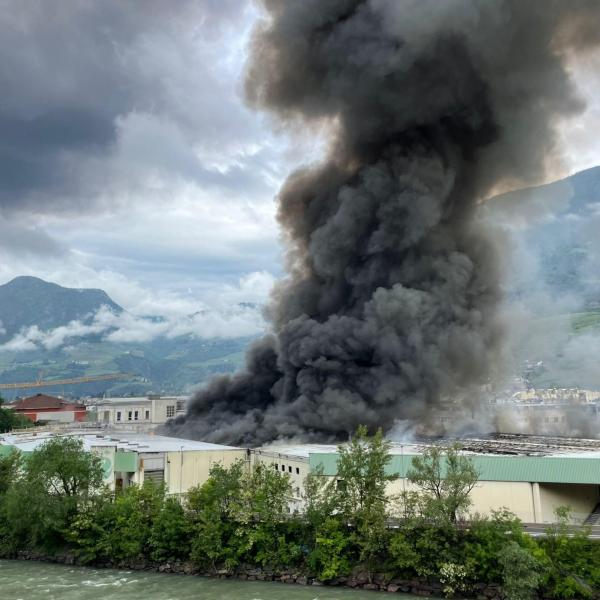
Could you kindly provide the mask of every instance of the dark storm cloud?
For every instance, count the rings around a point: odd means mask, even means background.
[[[600,8],[598,1],[440,0],[264,0],[269,19],[257,28],[247,79],[247,94],[253,106],[273,112],[286,123],[329,123],[332,132],[329,153],[323,164],[292,174],[279,194],[279,218],[288,246],[288,278],[277,287],[270,310],[274,333],[249,351],[246,372],[216,379],[192,400],[187,416],[171,425],[172,432],[214,441],[257,444],[284,437],[324,440],[343,438],[359,424],[389,429],[397,418],[426,422],[447,398],[476,402],[478,388],[493,378],[503,353],[503,331],[498,315],[500,288],[498,263],[486,234],[476,218],[476,205],[499,187],[538,180],[556,149],[555,120],[582,110],[565,65],[567,54],[598,43]]]
[[[228,127],[238,126],[241,136],[245,127],[223,99],[220,111],[204,103],[198,92],[204,82],[218,96],[214,80],[209,76],[217,67],[210,52],[202,54],[202,43],[209,43],[222,32],[239,24],[244,11],[236,0],[184,0],[174,3],[151,0],[120,1],[68,0],[57,4],[43,0],[0,0],[0,90],[0,209],[34,209],[52,211],[60,207],[75,207],[90,204],[93,196],[99,195],[111,174],[102,162],[114,153],[123,119],[132,114],[147,114],[170,121],[181,132],[182,144],[191,146],[199,137],[213,139],[227,135]],[[248,185],[248,181],[238,185],[239,172],[224,173],[198,164],[181,166],[180,175],[215,186]],[[253,180],[250,174],[242,173],[246,180]]]

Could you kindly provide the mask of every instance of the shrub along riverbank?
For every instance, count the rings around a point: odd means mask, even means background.
[[[287,475],[260,463],[249,472],[241,462],[228,468],[215,465],[206,484],[191,490],[182,502],[166,495],[164,489],[149,483],[114,494],[103,488],[99,458],[83,450],[78,439],[55,437],[24,460],[16,453],[0,459],[0,556],[43,558],[86,564],[237,576],[241,578],[309,583],[313,581],[395,591],[431,592],[447,596],[502,597],[514,600],[533,598],[597,598],[600,585],[600,544],[589,540],[584,532],[570,531],[566,512],[561,512],[559,524],[550,528],[545,538],[533,539],[523,533],[519,521],[506,511],[464,522],[469,506],[469,494],[478,477],[470,461],[454,448],[434,448],[413,462],[410,478],[421,491],[390,499],[385,493],[390,449],[380,433],[370,437],[361,429],[350,444],[340,448],[337,478],[333,481],[316,472],[308,477],[305,487],[306,510],[301,514],[288,514],[291,486]]]

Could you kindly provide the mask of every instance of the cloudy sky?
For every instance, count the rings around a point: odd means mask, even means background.
[[[74,287],[101,287],[132,313],[182,316],[206,307],[226,308],[241,302],[262,302],[281,269],[274,197],[286,174],[296,165],[319,158],[319,141],[279,130],[267,116],[252,112],[243,102],[243,71],[249,36],[261,10],[246,0],[103,0],[67,0],[57,3],[42,0],[0,0],[0,284],[25,273]],[[600,109],[594,98],[599,87],[600,59],[586,56],[572,69],[590,106],[580,120],[562,125],[566,161],[560,176],[600,163],[597,132],[600,128]]]

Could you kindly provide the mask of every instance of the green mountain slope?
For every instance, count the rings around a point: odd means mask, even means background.
[[[0,352],[0,382],[32,382],[38,379],[51,380],[120,372],[133,375],[126,379],[35,389],[51,393],[74,396],[103,394],[118,395],[136,395],[149,393],[178,394],[188,392],[215,374],[233,372],[243,365],[244,352],[250,338],[219,339],[203,340],[185,337],[167,340],[160,339],[147,343],[117,343],[105,341],[84,341],[56,350],[39,350],[28,352]],[[25,392],[8,390],[1,395],[9,399]]]
[[[0,343],[8,340],[22,329],[35,326],[43,330],[53,329],[75,320],[86,322],[96,312],[105,305],[117,314],[124,310],[101,289],[81,289],[67,288],[29,276],[22,276],[0,286],[0,321],[2,325],[0,332]]]

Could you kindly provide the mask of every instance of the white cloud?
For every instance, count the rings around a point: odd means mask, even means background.
[[[100,287],[134,315],[160,314],[173,323],[195,312],[209,310],[214,320],[196,325],[207,331],[245,331],[245,322],[222,316],[239,302],[264,303],[269,287],[281,271],[275,196],[286,174],[298,164],[317,161],[324,151],[323,137],[313,130],[301,132],[274,129],[269,119],[246,108],[241,91],[249,34],[258,13],[252,2],[241,5],[237,0],[207,0],[201,3],[188,3],[181,13],[172,10],[157,26],[141,17],[135,35],[123,36],[118,65],[138,88],[135,97],[151,100],[121,103],[112,122],[117,135],[106,153],[74,154],[70,171],[86,181],[86,190],[96,197],[92,212],[80,211],[90,203],[87,195],[75,199],[71,210],[53,213],[40,206],[26,217],[13,214],[0,218],[0,283],[27,273],[71,287]],[[588,113],[561,125],[569,171],[600,162],[597,131],[600,120],[599,85],[599,55],[580,58],[572,71],[589,105]],[[85,104],[97,105],[97,88],[79,84],[78,73],[87,82],[88,70],[66,72],[72,88],[49,77],[45,90],[59,106],[76,93],[85,95]],[[16,52],[15,57],[26,76],[18,78],[21,85],[32,86],[31,69],[44,67],[43,61],[26,60],[30,53]],[[37,98],[27,86],[19,96],[37,108]],[[81,31],[83,48],[95,62],[97,52],[87,47]],[[139,336],[150,335],[142,322],[136,324]],[[134,325],[129,323],[128,330],[134,335]]]
[[[101,335],[106,341],[125,343],[145,343],[160,338],[171,339],[184,336],[190,336],[200,339],[245,337],[263,333],[266,327],[261,307],[267,299],[275,278],[265,272],[256,272],[243,277],[236,286],[230,285],[222,286],[219,293],[215,290],[208,303],[201,303],[176,295],[156,297],[152,297],[134,283],[124,286],[121,279],[118,283],[120,290],[127,286],[130,294],[139,294],[143,299],[136,304],[137,314],[127,311],[117,314],[104,307],[84,321],[74,320],[65,325],[45,331],[36,326],[24,329],[7,342],[0,346],[0,351],[18,352],[39,349],[53,350],[67,345],[71,345],[89,335]]]
[[[157,322],[125,314],[104,321],[108,332],[105,337],[110,342],[135,342],[139,343],[148,342],[161,337],[171,339],[183,336],[192,336],[200,339],[221,338],[231,338],[256,335],[264,331],[264,325],[259,310],[248,307],[242,307],[227,314],[211,311],[207,311],[186,317],[172,318]]]
[[[39,348],[43,348],[47,350],[53,350],[62,346],[67,340],[71,340],[92,334],[102,333],[106,329],[102,323],[102,316],[98,321],[95,317],[91,324],[86,324],[80,321],[72,321],[65,325],[46,331],[42,330],[37,326],[28,327],[17,334],[10,340],[4,344],[0,345],[0,351],[10,351],[14,352],[34,350]],[[108,308],[103,308],[98,314],[109,312]]]
[[[600,139],[597,134],[600,127],[600,103],[599,99],[600,81],[600,53],[598,51],[574,56],[570,65],[572,76],[574,80],[579,94],[586,103],[587,107],[584,113],[575,119],[568,119],[559,124],[560,139],[563,149],[564,160],[567,172],[571,173],[595,166],[600,165]],[[557,179],[566,173],[556,173],[549,177]]]

